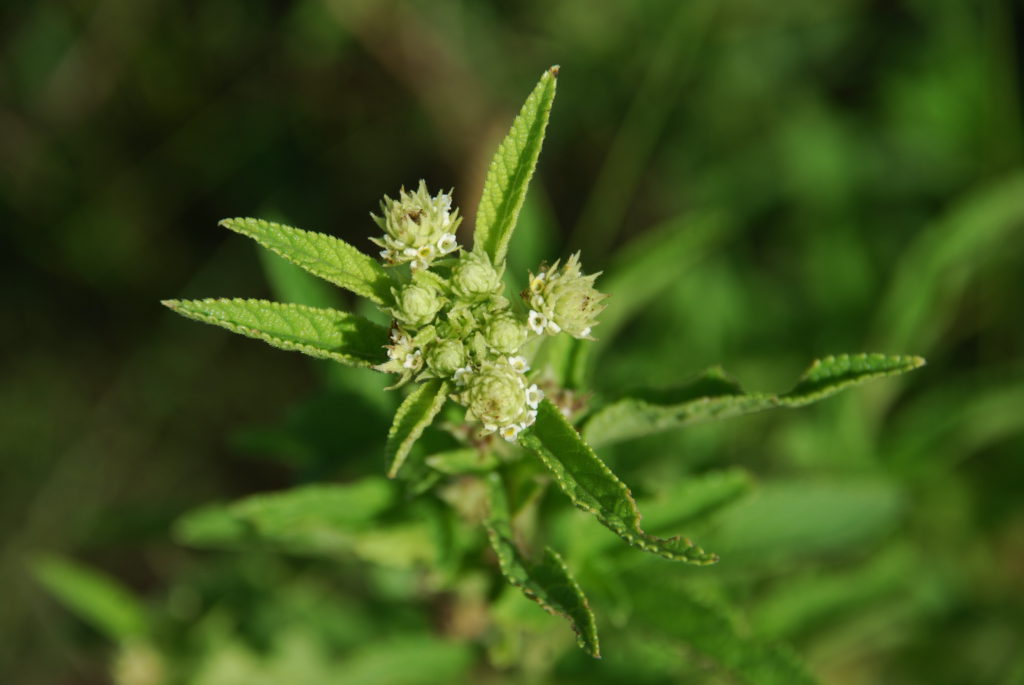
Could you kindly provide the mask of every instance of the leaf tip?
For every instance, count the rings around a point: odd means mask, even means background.
[[[560,65],[553,65],[548,69],[548,73],[554,78],[558,77],[560,70]]]
[[[165,299],[160,301],[160,304],[174,311],[178,311],[181,301],[176,299]]]

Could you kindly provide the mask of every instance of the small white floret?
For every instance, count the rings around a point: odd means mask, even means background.
[[[526,400],[531,409],[536,409],[539,403],[544,396],[543,392],[536,384],[532,384],[526,391]]]
[[[533,331],[539,335],[544,333],[545,329],[548,324],[547,318],[542,314],[535,310],[531,310],[528,319],[528,325]]]
[[[508,357],[508,361],[511,368],[518,373],[524,373],[528,371],[530,367],[526,359],[521,356]]]
[[[501,428],[500,433],[502,438],[509,442],[513,442],[516,440],[521,429],[519,425],[511,424]]]
[[[402,254],[407,257],[415,259],[419,256],[418,252],[415,248],[411,247],[407,247],[402,250]]]
[[[536,419],[537,414],[537,410],[533,409],[526,412],[526,417],[520,424],[523,429],[525,429],[534,424]]]
[[[550,333],[555,334],[560,333],[562,329],[559,325],[552,320],[547,320],[547,328]]]
[[[483,426],[482,432],[484,435],[493,433],[497,431],[497,426],[492,424],[488,424],[484,423]]]
[[[391,262],[393,259],[393,254],[390,249],[386,249],[379,252],[381,259],[387,262]]]
[[[458,246],[455,234],[445,233],[437,242],[437,248],[440,253],[445,254],[449,253],[457,249]]]
[[[409,354],[408,354],[403,362],[403,367],[407,369],[414,369],[420,367],[422,354],[420,350],[416,350]]]
[[[467,381],[467,377],[471,374],[471,368],[468,366],[456,369],[453,374],[453,378],[456,384],[460,386],[464,385]]]
[[[592,329],[590,326],[586,326],[582,331],[581,330],[579,336],[580,338],[584,338],[588,337],[591,333]]]

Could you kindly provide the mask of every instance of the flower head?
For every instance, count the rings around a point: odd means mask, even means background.
[[[386,264],[393,265],[408,263],[415,270],[427,269],[437,257],[448,254],[458,249],[455,233],[461,219],[458,215],[458,210],[452,210],[452,197],[450,193],[440,192],[432,198],[427,190],[425,182],[421,180],[416,192],[409,192],[402,188],[396,200],[386,196],[381,203],[381,216],[370,214],[373,219],[384,231],[385,235],[381,238],[371,238],[373,242],[383,248],[380,254]]]
[[[584,275],[579,268],[579,252],[569,258],[561,269],[558,263],[536,275],[531,275],[529,289],[522,294],[532,308],[529,323],[530,327],[539,334],[546,332],[553,334],[563,330],[578,338],[589,338],[598,316],[605,307],[604,300],[607,296],[593,287],[598,274]]]
[[[431,322],[443,305],[444,301],[437,289],[427,282],[423,281],[419,283],[415,282],[406,285],[399,289],[394,291],[396,306],[394,313],[396,319],[405,324],[415,328],[423,326]]]
[[[486,254],[478,252],[470,252],[462,255],[453,268],[451,281],[453,291],[463,298],[471,300],[481,299],[493,295],[500,294],[502,287],[501,274],[494,266]]]

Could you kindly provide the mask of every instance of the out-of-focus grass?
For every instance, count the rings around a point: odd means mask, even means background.
[[[201,3],[91,1],[0,8],[0,223],[3,227],[4,381],[0,390],[0,564],[5,600],[0,616],[0,674],[17,683],[101,682],[111,653],[95,634],[55,606],[27,576],[27,560],[43,549],[88,560],[142,594],[179,629],[203,614],[196,638],[224,646],[205,668],[252,658],[253,648],[314,666],[332,650],[384,639],[389,625],[428,629],[429,617],[395,576],[374,577],[385,612],[280,562],[208,560],[170,542],[169,521],[196,504],[294,483],[372,471],[378,445],[369,429],[353,452],[322,426],[372,375],[333,376],[317,391],[318,366],[170,319],[156,303],[168,295],[261,295],[266,286],[249,249],[214,226],[223,215],[258,214],[337,234],[366,249],[378,197],[424,177],[432,187],[452,187],[470,215],[486,161],[525,85],[550,63],[563,66],[560,100],[514,249],[542,258],[578,245],[613,273],[632,245],[682,250],[678,263],[652,258],[651,282],[619,279],[646,308],[638,317],[621,316],[592,362],[601,388],[674,381],[720,361],[752,388],[781,391],[808,358],[853,349],[925,355],[930,365],[904,385],[890,384],[796,413],[755,417],[642,441],[608,454],[642,493],[711,467],[742,465],[772,483],[707,535],[739,557],[765,558],[762,574],[727,585],[763,634],[790,640],[828,682],[1005,682],[1024,668],[1019,656],[1024,626],[1021,376],[1024,206],[1021,116],[1022,11],[1012,2],[780,3],[643,1],[600,8],[582,0],[511,3],[221,0]],[[624,643],[603,674],[643,673],[650,650]],[[768,516],[791,524],[767,555],[758,527]],[[347,624],[308,607],[353,606]],[[196,608],[215,596],[228,598],[220,619]],[[412,654],[435,648],[426,636],[398,646]],[[834,517],[813,526],[819,502],[834,502]],[[436,656],[445,668],[464,663],[459,649]],[[353,657],[371,674],[378,652]],[[248,633],[231,625],[241,615],[256,621]],[[315,392],[318,399],[294,410],[290,404]],[[284,584],[276,603],[259,602]],[[367,406],[365,427],[381,419]],[[658,225],[670,242],[654,243]]]

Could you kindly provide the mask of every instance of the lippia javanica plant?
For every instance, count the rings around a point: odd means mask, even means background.
[[[513,524],[516,511],[508,481],[518,465],[529,459],[576,505],[637,549],[686,564],[707,565],[718,559],[683,536],[660,538],[642,530],[637,505],[629,489],[595,453],[593,447],[698,421],[728,417],[775,407],[800,407],[867,379],[905,372],[924,363],[917,357],[842,354],[815,361],[791,391],[784,394],[746,393],[721,371],[707,371],[669,401],[627,397],[605,402],[559,386],[551,359],[569,359],[598,334],[607,295],[598,290],[597,274],[587,272],[578,253],[526,274],[522,293],[506,293],[503,277],[509,243],[538,159],[556,89],[557,67],[542,75],[490,163],[477,213],[472,250],[458,243],[461,218],[449,192],[431,193],[422,181],[414,191],[400,190],[396,197],[385,197],[373,219],[382,232],[371,239],[381,250],[371,257],[337,238],[258,219],[227,219],[221,225],[253,240],[314,275],[365,298],[388,316],[388,328],[355,314],[333,309],[247,299],[172,300],[164,303],[178,313],[286,349],[392,375],[392,391],[406,393],[384,442],[382,468],[391,479],[400,476],[424,430],[438,422],[462,447],[419,461],[436,469],[435,485],[445,478],[473,479],[487,499],[486,514],[479,516],[503,576],[544,608],[569,620],[584,651],[599,656],[595,619],[583,591],[555,549],[533,550]]]

